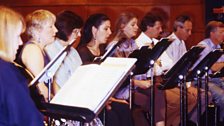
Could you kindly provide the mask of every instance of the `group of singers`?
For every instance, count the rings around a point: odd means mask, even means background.
[[[50,61],[66,46],[80,37],[80,42],[77,48],[71,47],[67,55],[60,66],[55,75],[52,84],[52,93],[50,97],[54,96],[71,76],[78,66],[94,62],[95,57],[103,56],[108,47],[117,42],[121,42],[115,50],[113,56],[128,58],[133,51],[145,46],[152,48],[159,40],[163,31],[164,22],[163,18],[158,15],[151,12],[146,13],[141,20],[138,16],[130,12],[124,12],[120,14],[116,21],[112,33],[111,20],[107,15],[100,13],[90,15],[85,22],[80,16],[69,10],[62,11],[55,16],[52,12],[43,9],[37,10],[27,15],[25,19],[18,13],[10,8],[4,6],[0,6],[0,100],[0,125],[39,126],[44,125],[44,120],[43,116],[38,110],[31,97],[28,88],[29,83],[28,78],[36,77]],[[132,81],[126,81],[109,101],[105,105],[106,114],[105,121],[106,126],[149,126],[150,104],[150,89],[152,86],[148,72],[138,75],[134,75],[131,79]],[[186,15],[181,15],[175,18],[173,25],[173,32],[167,37],[173,40],[170,45],[155,63],[154,68],[154,76],[157,78],[155,83],[163,83],[160,77],[174,65],[187,51],[185,44],[185,40],[187,40],[192,33],[193,24],[191,18]],[[165,90],[155,89],[155,126],[178,126],[180,122],[180,89],[178,86],[174,88]],[[210,52],[215,49],[221,49],[221,45],[224,41],[224,24],[219,21],[210,21],[207,25],[205,31],[205,39],[198,43],[199,45],[205,47],[200,56],[197,62],[199,62]],[[218,106],[219,110],[219,121],[224,121],[224,77],[218,78],[209,78],[209,84],[208,82],[210,102]],[[196,82],[188,82],[187,101],[189,120],[196,122],[196,115],[197,91],[195,86]],[[42,96],[40,100],[47,102],[48,98],[48,86],[44,83],[38,83],[35,90]],[[224,55],[222,55],[209,71],[210,75],[224,68]],[[134,101],[132,110],[129,109],[129,91],[130,82],[135,86]],[[101,126],[104,119],[103,112],[91,122],[87,125],[96,126]],[[24,45],[20,36],[24,31],[29,39]],[[31,73],[30,77],[21,72],[23,68]],[[21,50],[18,55],[17,51],[20,45],[23,45]],[[70,125],[78,125],[75,121],[71,121]],[[201,96],[204,100],[204,94],[202,90]],[[205,109],[205,104],[203,103],[201,108]],[[138,35],[139,30],[141,30],[140,34]]]

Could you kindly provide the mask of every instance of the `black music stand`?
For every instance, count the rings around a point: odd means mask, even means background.
[[[74,42],[70,42],[68,46],[64,47],[45,67],[30,83],[29,86],[32,91],[34,91],[38,83],[46,83],[48,86],[48,103],[44,102],[43,98],[39,98],[42,97],[41,95],[37,94],[32,95],[32,93],[31,91],[31,96],[33,96],[37,106],[43,114],[54,117],[53,115],[58,115],[64,117],[66,116],[75,120],[85,121],[89,121],[93,119],[94,119],[95,116],[93,112],[85,108],[80,108],[74,109],[78,111],[77,112],[72,114],[68,112],[70,111],[66,112],[72,108],[68,108],[58,105],[53,105],[49,104],[50,100],[51,90],[51,85],[53,77],[62,62],[72,46]],[[49,117],[48,124],[52,123],[51,122],[51,119]],[[74,112],[74,111],[75,110],[71,111]],[[34,92],[37,93],[39,92]],[[62,110],[63,108],[63,112]]]
[[[165,39],[165,38],[163,39],[155,45],[152,49],[148,46],[144,46],[139,49],[136,50],[132,52],[129,56],[129,57],[133,58],[137,58],[136,66],[133,72],[134,72],[134,75],[143,74],[144,74],[151,68],[154,63],[168,47],[172,42],[173,41],[169,39]]]
[[[205,74],[206,79],[205,88],[205,103],[206,107],[205,110],[205,114],[206,126],[208,125],[208,108],[207,110],[208,102],[208,72],[212,65],[222,56],[223,52],[223,50],[221,49],[217,49],[215,50],[214,50],[209,53],[191,70],[187,76],[187,80],[191,81],[195,79],[196,77],[197,83],[197,90],[198,94],[197,99],[198,97],[197,108],[197,122],[199,126],[200,126],[201,118],[200,119],[201,109],[201,94],[200,90],[201,86],[201,79]]]
[[[150,89],[151,96],[150,101],[150,120],[150,124],[153,126],[155,125],[155,121],[154,116],[155,112],[154,111],[155,91],[154,90],[155,86],[153,77],[154,75],[154,69],[153,71],[155,61],[161,56],[161,55],[168,47],[172,42],[172,40],[170,39],[164,38],[166,39],[163,39],[159,42],[151,49],[147,46],[142,46],[140,50],[136,50],[128,56],[131,57],[137,58],[136,66],[133,72],[134,75],[143,74],[150,70],[151,83],[152,85]],[[131,97],[129,98],[132,99]],[[130,100],[132,101],[134,100]]]
[[[199,57],[200,53],[203,51],[204,47],[198,46],[194,46],[180,58],[177,62],[163,77],[164,83],[159,85],[158,88],[163,90],[166,89],[170,89],[176,87],[179,83],[180,87],[180,111],[181,117],[180,115],[181,126],[186,126],[187,116],[187,95],[186,80],[186,76],[188,71],[196,61]]]
[[[219,71],[218,71],[213,74],[208,75],[212,78],[217,78],[224,77],[224,67]]]
[[[106,53],[105,51],[104,55],[99,57],[95,57],[93,62],[96,63],[100,63],[104,61],[107,57],[110,57],[114,55],[116,49],[121,43],[125,41],[124,37],[123,39],[122,39],[115,43],[111,43],[110,47],[108,47]]]

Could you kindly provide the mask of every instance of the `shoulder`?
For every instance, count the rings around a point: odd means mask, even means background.
[[[88,50],[87,45],[83,45],[79,47],[78,46],[77,52],[78,50],[78,54],[79,52],[80,54],[86,52],[88,52],[89,48]]]
[[[22,51],[22,55],[25,55],[23,54],[27,55],[40,54],[42,54],[42,52],[40,48],[40,47],[35,44],[26,44],[23,49]]]
[[[86,45],[82,45],[84,46],[79,47],[77,50],[79,54],[80,57],[84,63],[87,61],[91,60],[91,57],[93,57],[92,53],[90,52]]]
[[[14,68],[13,64],[9,62],[5,61],[1,59],[0,60],[0,70],[3,71],[9,72],[9,70]],[[5,74],[6,73],[0,72],[0,76],[1,74]]]
[[[35,44],[28,44],[26,45],[25,45],[23,50],[22,51],[22,60],[24,57],[28,57],[33,58],[31,57],[35,58],[39,56],[42,56],[43,55],[42,51],[39,46],[38,46]]]
[[[205,39],[201,41],[198,43],[201,45],[208,45],[212,42],[211,41],[210,39]]]
[[[0,81],[1,79],[0,83],[5,82],[3,83],[7,83],[7,84],[10,88],[10,84],[14,84],[19,81],[25,81],[25,78],[16,66],[12,63],[4,61],[0,59],[0,67],[1,71],[5,71],[4,72],[0,72],[0,79],[1,77]]]

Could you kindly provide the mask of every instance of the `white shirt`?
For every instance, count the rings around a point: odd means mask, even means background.
[[[82,61],[77,51],[72,47],[71,47],[69,52],[60,66],[55,75],[55,79],[57,84],[61,87],[63,86],[70,77],[72,74],[76,69],[76,68],[82,64]],[[56,39],[55,42],[54,42],[46,47],[45,50],[47,53],[47,54],[51,60],[63,49],[63,45],[61,44],[60,43],[58,39]]]
[[[170,65],[172,66],[168,66],[170,67],[169,70],[183,55],[187,52],[185,44],[186,43],[182,40],[181,40],[178,38],[177,37],[173,32],[170,36],[167,37],[170,38],[174,39],[174,40],[171,44],[167,49],[166,52],[167,54],[173,62],[174,63]]]
[[[160,66],[157,64],[154,65],[154,75],[158,76],[163,74],[164,71],[169,69],[170,68],[169,66],[173,64],[173,62],[169,57],[166,52],[163,52],[161,56],[159,57],[158,61],[162,62],[161,63],[161,66]],[[160,41],[154,38],[149,38],[143,31],[135,41],[139,48],[140,48],[145,45],[148,45],[152,43],[153,40],[154,44],[156,44]]]

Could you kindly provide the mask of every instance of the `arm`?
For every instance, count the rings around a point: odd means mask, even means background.
[[[224,62],[217,62],[213,64],[211,68],[212,72],[216,72],[220,70],[224,67]]]
[[[146,89],[152,86],[150,80],[138,80],[134,79],[132,80],[135,87],[136,86],[137,86],[143,89]]]
[[[43,71],[44,65],[44,58],[42,53],[39,47],[33,44],[29,44],[28,46],[27,44],[22,53],[22,61],[28,70],[35,76],[37,76],[41,71],[42,69]],[[37,85],[37,87],[42,95],[43,95],[46,100],[48,97],[48,89],[44,83],[41,83]]]

